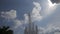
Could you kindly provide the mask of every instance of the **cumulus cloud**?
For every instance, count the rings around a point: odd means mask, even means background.
[[[58,11],[54,13],[55,14],[51,16],[51,20],[48,22],[47,27],[42,28],[43,30],[42,29],[43,32],[41,33],[48,34],[59,34],[60,32],[60,14],[59,9]],[[49,13],[50,13],[50,12],[49,11]],[[47,15],[48,15],[48,14],[47,13]],[[49,19],[50,19],[50,18],[49,17]]]
[[[35,5],[33,9],[32,8],[32,13],[30,13],[31,19],[33,21],[39,21],[43,18],[42,17],[40,14],[41,7],[39,3],[37,2],[33,2],[34,6]],[[23,20],[15,20],[16,24],[16,27],[15,28],[19,27],[20,25],[29,23],[28,19],[29,20],[28,14],[24,14],[25,19]]]
[[[53,33],[60,32],[60,27],[57,27],[50,24],[50,25],[47,26],[47,30],[49,33]]]
[[[60,33],[60,28],[59,27],[51,26],[53,25],[48,25],[48,26],[44,28],[40,27],[39,32],[39,34],[56,34]]]
[[[23,21],[24,20],[20,20],[15,17],[17,17],[16,12],[16,10],[12,10],[8,11],[5,11],[7,12],[3,11],[1,13],[1,17],[4,18],[5,18],[5,20],[9,21],[13,21],[14,25],[15,25],[14,28],[16,28],[21,25],[22,25]]]
[[[15,23],[14,29],[15,28],[16,29],[17,28],[24,23],[22,22],[24,21],[16,19],[12,21]]]
[[[34,21],[38,21],[39,19],[39,22],[42,18],[42,16],[40,14],[41,7],[39,3],[37,2],[33,2],[33,3],[35,6],[32,11],[32,15],[31,13],[32,19]]]
[[[32,13],[30,13],[31,19],[33,21],[38,21],[39,19],[39,22],[42,18],[42,16],[40,14],[41,7],[39,3],[37,2],[33,2],[34,6],[35,5],[33,9],[32,8]],[[29,14],[24,14],[25,19],[23,20],[15,20],[16,24],[16,28],[23,24],[25,24],[29,23],[28,19],[29,21],[29,16],[28,18]]]
[[[54,27],[59,27],[60,29],[60,12],[58,11],[54,13],[55,14],[51,16],[51,19],[49,23],[47,24],[49,25],[56,26]]]
[[[13,19],[17,17],[16,14],[16,10],[12,10],[8,11],[4,12],[5,11],[1,12],[1,17],[8,19]]]
[[[9,10],[11,11],[3,12],[5,11],[1,12],[1,16],[4,18],[8,19],[12,19],[13,20],[15,24],[15,28],[17,28],[21,25],[28,23],[28,14],[24,14],[25,19],[23,20],[16,19],[17,15],[16,14],[16,10]],[[41,8],[40,3],[36,2],[33,2],[34,8],[32,9],[31,18],[32,21],[39,21],[44,17],[42,16],[41,16],[40,12]]]
[[[21,25],[29,23],[28,20],[28,14],[24,14],[25,19],[23,20],[19,20],[17,19],[13,20],[15,24],[15,28],[14,26],[15,29],[21,26]],[[22,28],[24,28],[23,26]]]
[[[24,14],[25,19],[24,20],[25,25],[27,22],[28,24],[29,17],[28,19],[28,14]]]
[[[19,27],[24,24],[27,24],[28,22],[28,14],[24,14],[24,18],[26,19],[22,20],[19,20],[17,17],[16,10],[11,10],[7,11],[2,11],[0,17],[5,18],[6,21],[7,19],[7,22],[11,23],[9,22],[12,21],[14,25],[13,28],[17,29]],[[4,21],[4,20],[3,19],[3,21]],[[7,23],[6,22],[6,24],[7,24]],[[12,24],[10,24],[10,25],[11,25]]]

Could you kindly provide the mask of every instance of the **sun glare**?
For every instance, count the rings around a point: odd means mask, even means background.
[[[56,5],[56,3],[53,4],[50,0],[48,0],[49,4],[48,2],[49,7],[52,7]]]

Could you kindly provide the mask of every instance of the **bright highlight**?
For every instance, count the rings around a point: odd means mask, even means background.
[[[49,7],[52,7],[56,5],[56,3],[53,4],[50,0],[48,0],[49,4],[48,2]]]

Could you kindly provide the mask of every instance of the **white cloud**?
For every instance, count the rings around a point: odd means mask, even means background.
[[[60,32],[60,14],[59,9],[58,11],[54,13],[51,17],[50,19],[49,17],[50,20],[48,24],[47,23],[47,27],[44,27],[43,32],[45,34],[59,34]],[[49,14],[45,14],[48,15],[52,14],[51,13],[50,11]],[[44,31],[44,29],[45,29],[45,30]]]
[[[51,20],[49,21],[48,25],[53,25],[51,26],[59,27],[60,29],[60,12],[58,11],[54,13],[55,14],[51,16]]]
[[[60,31],[60,27],[57,27],[52,25],[48,25],[46,31],[47,31],[46,34],[48,32],[53,34],[54,33],[59,32]]]
[[[35,6],[32,11],[31,17],[32,15],[32,21],[38,21],[39,19],[39,22],[42,18],[42,16],[40,14],[41,7],[39,3],[37,2],[33,2],[33,3]]]
[[[24,14],[25,19],[23,20],[19,20],[17,19],[13,20],[15,24],[15,28],[14,26],[15,29],[24,24],[30,23],[28,21],[28,14]],[[20,27],[23,28],[25,27]]]
[[[48,26],[44,28],[40,27],[39,30],[39,34],[59,34],[60,32],[60,27],[57,27],[52,25],[48,25]]]
[[[16,10],[11,10],[9,11],[5,11],[7,12],[2,11],[1,13],[1,17],[5,18],[7,21],[11,21],[9,20],[13,21],[14,25],[13,29],[14,27],[15,29],[24,24],[27,24],[28,22],[28,14],[24,14],[25,19],[24,20],[20,20],[17,18],[15,17],[17,17],[16,12]]]
[[[32,3],[35,5],[35,6],[32,11],[31,16],[32,16],[31,19],[35,21],[38,20],[40,20],[42,18],[39,12],[40,12],[41,8],[39,3],[35,2]],[[24,20],[20,20],[16,19],[14,21],[16,25],[15,28],[17,28],[21,25],[29,23],[28,19],[29,21],[28,14],[24,14],[25,19]]]
[[[5,18],[7,21],[13,21],[15,25],[14,26],[13,28],[17,28],[21,25],[22,25],[24,20],[22,20],[16,19],[17,15],[16,14],[16,10],[12,10],[8,11],[4,12],[5,11],[1,12],[1,17]]]
[[[40,11],[41,10],[41,7],[40,4],[38,2],[33,2],[34,5],[36,6],[33,9],[31,14],[31,19],[32,19],[32,21],[38,21],[39,20],[40,21],[43,18],[43,16],[41,16]],[[42,28],[41,26],[39,31],[39,34],[53,34],[53,33],[56,34],[55,31],[59,31],[60,30],[60,27],[57,27],[55,24],[48,24],[46,28]],[[20,25],[28,23],[28,14],[24,14],[25,19],[24,20],[19,20],[17,19],[14,21],[16,23],[16,26],[15,27],[18,28]],[[46,15],[50,15],[52,12],[49,11],[52,8],[49,8],[49,9],[47,8],[46,11],[44,13],[47,14],[45,15],[46,16]],[[59,26],[60,24],[59,25],[56,23]],[[48,9],[48,10],[47,10]],[[47,11],[47,12],[46,11]]]
[[[16,14],[16,10],[12,10],[8,11],[4,12],[5,11],[1,12],[1,17],[8,19],[13,19],[17,17]]]
[[[42,18],[42,16],[40,14],[41,7],[39,3],[37,2],[33,2],[33,3],[35,6],[32,11],[31,16],[31,20],[34,21],[38,21],[39,19],[39,22]],[[25,19],[23,20],[18,20],[14,21],[16,22],[16,28],[23,24],[25,24],[29,23],[28,19],[29,20],[28,14],[24,14]]]
[[[24,22],[25,24],[28,23],[28,18],[29,20],[28,15],[29,14],[24,14],[24,18],[25,16]]]
[[[16,19],[12,21],[15,23],[14,29],[15,28],[16,29],[17,28],[24,23],[22,22],[24,21]]]

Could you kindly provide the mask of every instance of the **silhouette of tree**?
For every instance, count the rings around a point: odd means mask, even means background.
[[[2,28],[0,26],[0,34],[13,34],[13,31],[9,29],[9,26],[5,27],[4,25]]]

